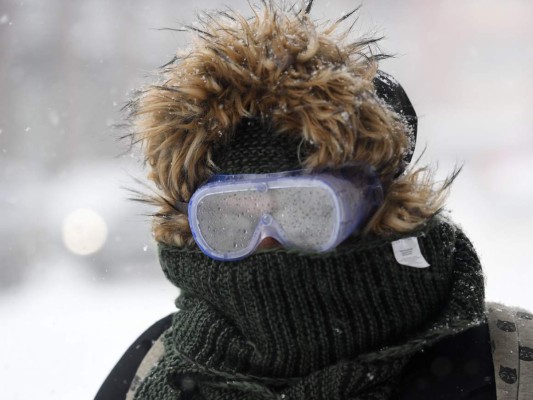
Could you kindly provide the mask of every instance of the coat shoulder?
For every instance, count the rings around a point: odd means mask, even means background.
[[[133,398],[136,388],[142,377],[146,376],[152,367],[162,355],[164,350],[162,340],[163,333],[171,327],[173,314],[171,314],[156,322],[141,334],[130,346],[111,371],[100,388],[94,400],[123,399],[128,399]]]

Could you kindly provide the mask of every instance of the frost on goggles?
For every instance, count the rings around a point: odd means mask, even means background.
[[[269,174],[245,175],[218,175],[195,192],[188,206],[189,221],[194,239],[205,254],[219,260],[237,260],[251,254],[265,237],[271,237],[279,241],[284,247],[293,248],[308,252],[324,252],[332,249],[347,237],[360,229],[370,214],[382,200],[382,188],[374,172],[368,167],[352,167],[339,170],[312,174],[300,171]]]

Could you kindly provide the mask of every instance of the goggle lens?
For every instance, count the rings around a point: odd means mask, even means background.
[[[258,232],[256,232],[263,216],[269,215],[273,218],[271,224],[276,225],[277,237],[293,246],[306,250],[313,250],[320,249],[330,240],[335,226],[334,213],[335,209],[332,197],[325,189],[317,187],[298,187],[296,188],[274,188],[263,191],[257,190],[246,190],[229,193],[219,193],[209,194],[199,200],[196,214],[199,230],[204,240],[212,249],[223,253],[238,252],[248,247]]]
[[[210,194],[202,198],[198,203],[197,218],[200,232],[207,244],[214,250],[223,253],[237,252],[246,248],[251,241],[261,216],[259,212],[260,194],[256,192],[248,191],[234,193],[222,193]]]
[[[297,187],[299,188],[281,189],[275,189],[270,191],[277,207],[272,210],[272,217],[279,224],[280,228],[286,242],[295,247],[305,250],[319,250],[330,241],[332,235],[335,228],[335,205],[331,193],[320,187]]]

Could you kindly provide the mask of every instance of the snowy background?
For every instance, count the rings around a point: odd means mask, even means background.
[[[146,210],[130,201],[124,187],[135,187],[133,177],[145,177],[137,153],[128,150],[111,126],[121,122],[120,109],[133,89],[148,81],[148,73],[172,58],[174,51],[185,44],[188,35],[156,30],[165,27],[178,27],[193,20],[195,10],[223,6],[216,0],[177,1],[118,1],[0,0],[0,383],[3,399],[90,399],[121,354],[148,325],[171,312],[178,291],[165,281],[157,262]],[[419,115],[419,150],[428,145],[423,161],[438,164],[441,179],[459,163],[465,168],[456,182],[448,204],[453,218],[459,221],[478,249],[487,275],[487,298],[533,309],[533,259],[527,252],[533,244],[533,76],[533,1],[523,0],[477,0],[459,1],[393,0],[331,1],[317,0],[313,16],[334,19],[362,4],[356,35],[372,31],[385,36],[381,48],[398,56],[382,63],[382,69],[393,74],[404,86]],[[232,7],[248,12],[247,2],[231,1]]]

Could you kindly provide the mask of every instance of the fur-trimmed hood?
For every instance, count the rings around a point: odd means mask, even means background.
[[[181,245],[192,242],[186,216],[173,207],[177,201],[187,201],[198,186],[218,170],[213,157],[215,149],[228,143],[241,121],[246,118],[264,120],[277,134],[295,136],[310,147],[301,166],[312,169],[327,166],[339,166],[352,161],[368,163],[375,168],[387,190],[385,203],[370,223],[368,229],[380,233],[409,230],[424,222],[440,208],[443,191],[433,191],[429,177],[420,177],[420,171],[411,171],[398,177],[398,172],[405,168],[405,155],[409,150],[409,122],[377,94],[374,80],[378,71],[378,61],[386,56],[374,50],[376,40],[365,38],[349,41],[349,29],[340,32],[341,25],[348,16],[331,23],[318,24],[309,16],[310,6],[297,12],[293,7],[276,5],[273,1],[265,1],[260,9],[252,8],[253,15],[249,19],[234,11],[207,13],[200,18],[200,24],[190,28],[195,35],[190,48],[180,53],[159,71],[159,82],[144,89],[130,104],[135,138],[143,143],[150,178],[162,193],[153,199],[160,207],[154,228],[156,240]]]

